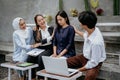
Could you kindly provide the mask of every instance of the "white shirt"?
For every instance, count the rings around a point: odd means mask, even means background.
[[[44,45],[48,45],[52,43],[50,42],[52,39],[52,37],[51,37],[49,32],[48,31],[49,26],[46,26],[45,30],[39,29],[40,30],[41,30],[42,39],[47,39],[47,44]]]
[[[101,62],[102,62],[106,59],[106,55],[104,43],[103,37],[99,29],[96,27],[93,33],[88,37],[88,33],[86,31],[83,36],[84,38],[84,39],[83,54],[85,58],[89,59],[88,60],[87,64],[85,66],[86,69],[89,69],[95,67]]]

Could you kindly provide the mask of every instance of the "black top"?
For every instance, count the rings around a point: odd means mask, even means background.
[[[71,57],[76,55],[75,51],[75,47],[74,42],[75,32],[73,27],[69,25],[70,26],[68,26],[65,28],[61,28],[59,32],[56,28],[53,41],[53,45],[57,47],[57,52],[55,53],[60,54],[60,52],[61,52],[65,49],[69,50],[68,51],[65,55],[62,55],[66,57]]]
[[[42,39],[41,31],[39,31],[40,33],[40,38],[39,42],[36,38],[37,34],[37,31],[33,31],[33,33],[34,39],[36,43],[40,43],[44,44],[47,43],[47,37],[46,39]],[[52,48],[52,44],[44,46],[40,46],[37,48],[44,49],[51,49]],[[53,32],[54,28],[54,26],[53,28],[52,26],[48,28],[48,31],[50,35],[51,36]]]

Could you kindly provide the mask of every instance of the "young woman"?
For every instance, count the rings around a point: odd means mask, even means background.
[[[13,33],[13,37],[14,49],[13,60],[15,63],[18,62],[25,62],[27,59],[28,55],[26,53],[33,48],[37,47],[41,44],[39,43],[32,45],[33,44],[33,40],[32,29],[30,27],[26,27],[26,24],[24,19],[19,17],[18,17],[14,19],[12,24],[15,31]],[[24,77],[23,72],[19,71],[18,71],[22,80],[23,80],[23,75]]]
[[[75,51],[75,47],[74,42],[75,32],[73,26],[71,26],[67,15],[65,11],[59,11],[57,14],[55,20],[56,18],[56,23],[57,27],[54,34],[53,45],[53,51],[54,49],[52,56],[55,57],[63,57],[68,58],[76,55]]]
[[[43,16],[41,14],[37,14],[34,18],[34,19],[36,26],[35,30],[33,32],[34,39],[36,43],[41,43],[41,46],[37,47],[40,49],[44,49],[45,51],[41,53],[41,54],[36,57],[30,56],[28,58],[28,62],[36,63],[39,64],[38,70],[40,70],[44,69],[44,66],[42,60],[42,56],[49,56],[53,53],[52,44],[52,40],[51,42],[52,38],[53,30],[54,28],[47,25],[45,20]],[[33,69],[32,72],[32,79],[35,80],[36,74],[35,69]],[[43,80],[43,77],[38,77],[42,80]]]

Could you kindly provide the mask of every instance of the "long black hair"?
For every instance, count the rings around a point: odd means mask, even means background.
[[[44,18],[43,15],[39,14],[38,14],[36,15],[35,15],[34,19],[36,26],[36,40],[39,41],[41,37],[41,35],[39,31],[39,27],[40,27],[37,22],[37,17],[40,16]]]
[[[55,21],[57,26],[56,30],[57,29],[59,33],[61,31],[59,30],[63,27],[58,23],[57,18],[58,15],[61,16],[61,17],[66,19],[66,22],[69,26],[70,24],[69,19],[67,13],[63,10],[62,10],[58,12],[55,18]]]

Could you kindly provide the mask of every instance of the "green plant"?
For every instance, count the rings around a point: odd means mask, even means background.
[[[116,15],[120,15],[120,1],[118,0],[113,0],[113,14]]]
[[[63,10],[63,0],[59,0],[59,10]]]
[[[99,5],[99,0],[90,0],[91,7],[94,9],[96,9]]]
[[[70,12],[71,16],[76,17],[78,16],[78,10],[74,8],[70,9]]]
[[[85,6],[85,10],[87,11],[91,11],[90,6],[88,0],[84,0]]]
[[[49,23],[52,21],[52,16],[50,15],[46,15],[45,18],[48,24]]]

